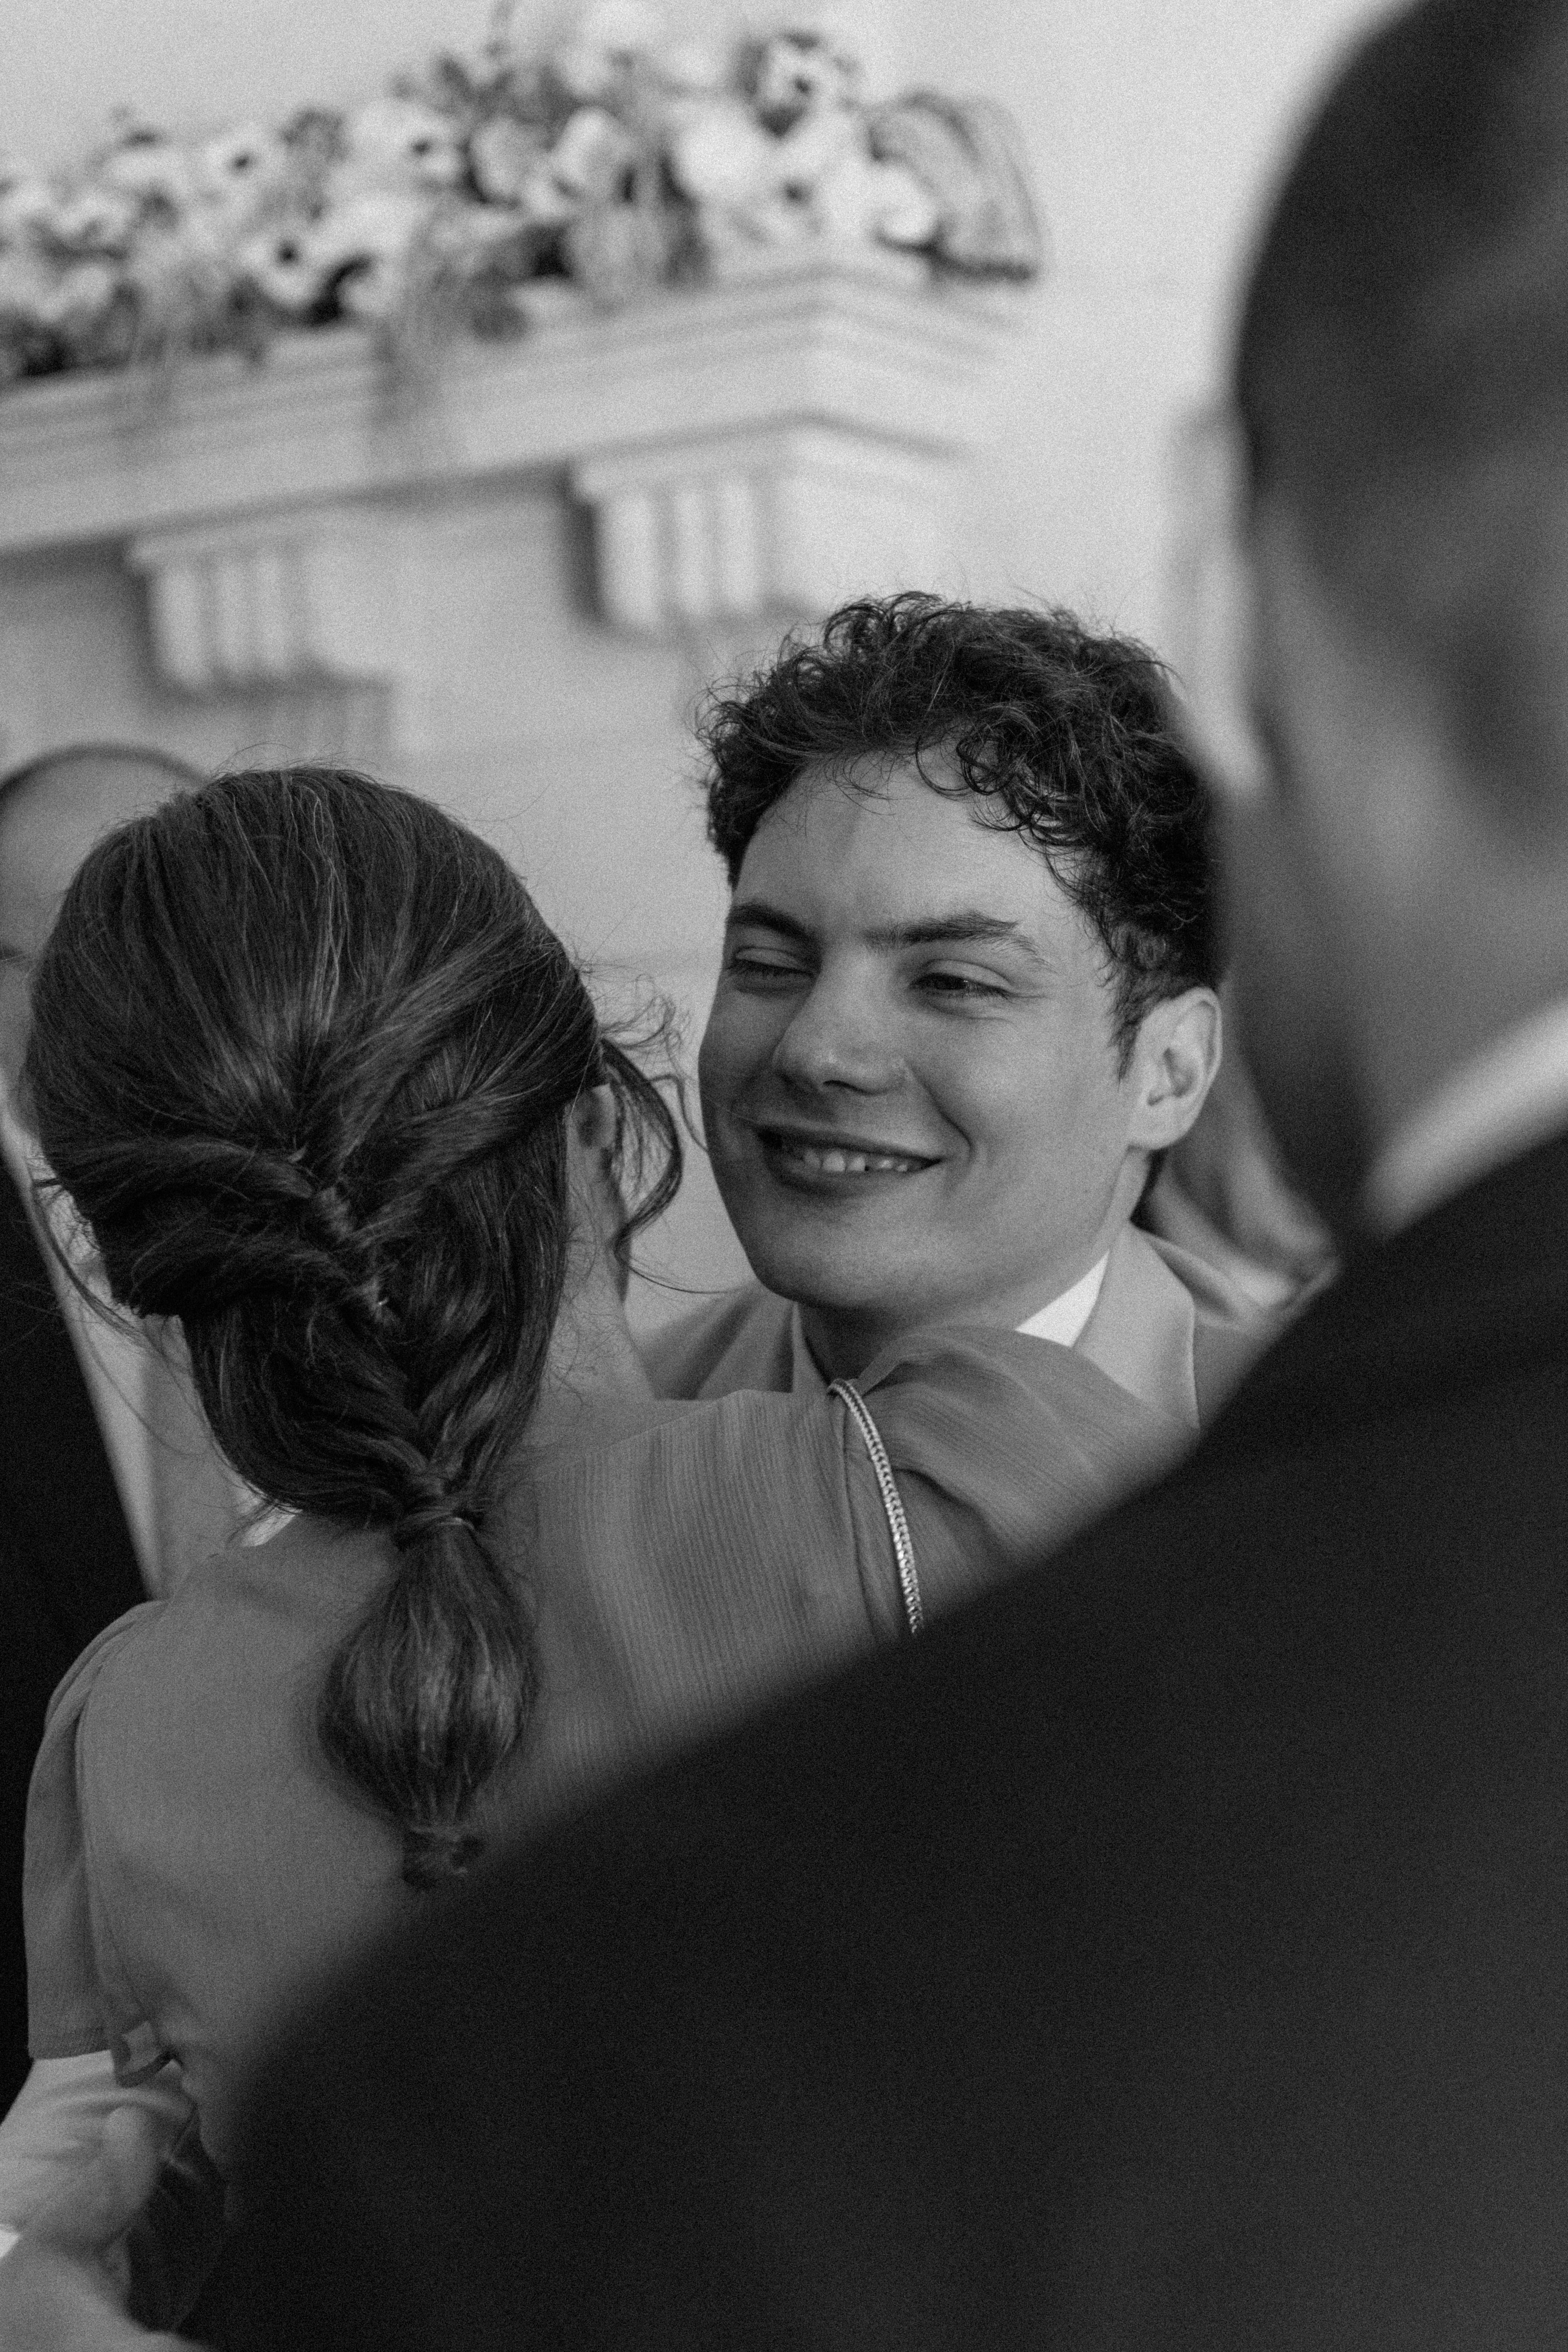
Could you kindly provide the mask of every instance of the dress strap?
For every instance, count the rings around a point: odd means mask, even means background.
[[[911,1636],[919,1634],[923,1628],[923,1609],[910,1532],[888,1453],[875,1421],[859,1391],[852,1381],[842,1380],[832,1381],[827,1393],[841,1399],[859,1429],[872,1464],[891,1538],[908,1631]]]

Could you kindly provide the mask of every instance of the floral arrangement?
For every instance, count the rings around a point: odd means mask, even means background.
[[[1000,108],[924,92],[868,103],[856,56],[817,21],[793,19],[722,54],[668,42],[645,0],[599,0],[563,38],[532,55],[518,47],[505,0],[477,60],[447,56],[347,115],[309,109],[276,130],[249,123],[189,141],[125,119],[80,166],[47,179],[16,163],[0,165],[0,381],[226,349],[260,356],[278,331],[352,320],[373,325],[395,357],[437,347],[456,333],[516,333],[550,284],[599,306],[617,306],[661,284],[747,270],[816,239],[902,254],[911,271],[1024,280],[1042,268],[1042,237],[1012,128]]]

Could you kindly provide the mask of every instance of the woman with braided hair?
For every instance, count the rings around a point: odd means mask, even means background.
[[[674,1192],[680,1157],[672,1117],[654,1086],[602,1032],[580,973],[500,855],[430,805],[350,773],[307,768],[225,776],[109,835],[79,873],[37,972],[26,1097],[42,1147],[123,1309],[182,1331],[198,1398],[222,1451],[263,1500],[292,1515],[267,1541],[229,1549],[101,1636],[58,1692],[32,1788],[27,1893],[34,2060],[110,2051],[121,2082],[166,2067],[198,2110],[204,2144],[223,2166],[234,2087],[279,2010],[363,1937],[605,1777],[844,1659],[1047,1548],[1127,1480],[1129,1462],[1180,1437],[1081,1357],[1005,1332],[928,1333],[827,1395],[739,1394],[697,1405],[657,1400],[627,1332],[623,1302],[626,1243]]]

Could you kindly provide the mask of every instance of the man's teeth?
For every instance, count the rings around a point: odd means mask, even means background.
[[[915,1172],[923,1163],[918,1159],[812,1146],[784,1139],[779,1148],[794,1161],[815,1171],[837,1175],[854,1175],[870,1172]]]

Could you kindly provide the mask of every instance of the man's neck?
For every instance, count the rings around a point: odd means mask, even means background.
[[[889,1313],[842,1310],[800,1302],[801,1330],[814,1360],[826,1380],[858,1379],[877,1357],[915,1330],[936,1325],[962,1324],[1016,1331],[1068,1296],[1102,1265],[1116,1235],[1096,1237],[1091,1258],[1065,1274],[1058,1272],[973,1299]],[[1125,1215],[1117,1221],[1116,1234],[1126,1224]]]

